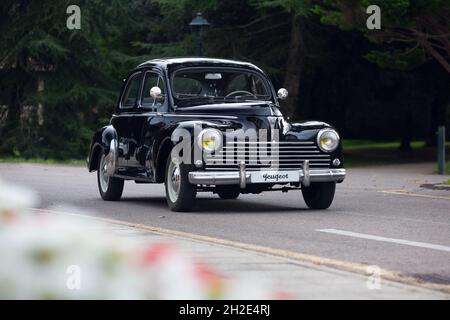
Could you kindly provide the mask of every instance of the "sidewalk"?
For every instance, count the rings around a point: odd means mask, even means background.
[[[295,261],[286,258],[200,241],[169,235],[165,235],[130,227],[113,224],[98,222],[98,226],[109,230],[121,237],[133,238],[146,244],[161,243],[171,243],[186,252],[192,257],[207,263],[226,277],[251,279],[256,283],[263,281],[277,289],[287,293],[294,299],[450,299],[450,295],[440,292],[388,281],[381,279],[380,289],[368,289],[367,283],[368,277],[361,275],[312,264]]]
[[[367,183],[369,180],[371,185],[370,189],[385,193],[401,195],[450,200],[450,191],[447,189],[441,190],[424,187],[442,183],[450,179],[450,175],[438,175],[433,173],[435,169],[435,163],[414,163],[412,164],[397,164],[380,166],[352,168],[348,170],[348,175],[345,188],[356,189],[367,189]]]

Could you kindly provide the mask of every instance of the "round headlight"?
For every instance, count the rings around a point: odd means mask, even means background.
[[[338,134],[335,130],[331,129],[324,129],[320,131],[319,132],[317,136],[317,143],[319,147],[322,151],[328,152],[332,152],[333,151],[338,147],[340,139]]]
[[[197,140],[200,148],[208,152],[212,152],[218,150],[222,143],[222,134],[219,130],[213,129],[205,129],[200,132],[200,133]]]

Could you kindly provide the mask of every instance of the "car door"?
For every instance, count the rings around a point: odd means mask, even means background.
[[[161,133],[161,130],[164,125],[163,119],[163,115],[168,109],[168,103],[166,93],[166,84],[162,72],[157,69],[149,69],[144,72],[143,77],[142,93],[138,105],[138,109],[141,112],[133,118],[134,137],[136,137],[137,146],[135,154],[133,158],[135,166],[146,168],[148,177],[152,179],[155,167],[152,165],[153,153],[153,146],[156,140]],[[161,96],[157,98],[150,96],[150,90],[154,87],[159,87],[161,91]]]
[[[129,75],[123,88],[116,113],[112,118],[111,123],[115,129],[118,135],[118,145],[119,153],[118,166],[119,168],[128,167],[133,164],[132,156],[135,152],[136,146],[135,138],[133,128],[133,119],[139,112],[137,107],[138,105],[140,95],[142,79],[142,71],[136,71]]]

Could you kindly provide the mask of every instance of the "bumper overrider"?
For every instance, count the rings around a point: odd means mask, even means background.
[[[277,171],[271,170],[247,171],[243,162],[239,166],[239,171],[194,171],[189,173],[189,181],[191,184],[204,185],[239,185],[242,190],[249,184],[256,183],[270,183],[274,184],[295,183],[300,183],[305,187],[309,186],[311,182],[342,182],[345,178],[346,174],[346,170],[342,168],[310,169],[308,159],[303,164],[303,168],[300,170]]]

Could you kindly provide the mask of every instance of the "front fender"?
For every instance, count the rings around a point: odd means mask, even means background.
[[[299,131],[309,129],[318,129],[329,128],[333,128],[331,125],[325,122],[319,121],[302,121],[304,122],[299,122],[291,123],[291,127],[293,131]]]
[[[94,135],[92,139],[89,155],[87,161],[88,170],[91,172],[97,170],[98,166],[98,159],[101,151],[105,154],[105,155],[109,153],[111,142],[114,139],[118,140],[118,136],[116,130],[112,125],[108,125],[98,130]]]
[[[198,136],[201,132],[203,130],[207,128],[211,129],[215,129],[219,131],[224,132],[228,129],[234,129],[238,128],[237,123],[225,122],[221,121],[203,120],[197,120],[193,121],[187,121],[181,122],[172,130],[170,139],[173,145],[180,143],[185,137],[187,132],[190,138],[191,148],[195,147],[197,142]]]
[[[317,135],[322,129],[329,128],[336,130],[339,134],[338,130],[333,126],[325,122],[319,121],[307,121],[303,122],[298,122],[292,123],[288,125],[288,129],[285,136],[290,136],[295,139],[306,141],[313,141],[317,146]],[[337,166],[337,168],[343,168],[344,161],[342,151],[342,139],[341,139],[337,148],[337,149],[330,153],[331,159],[340,159],[340,165]]]
[[[206,128],[215,128],[221,130],[234,127],[232,123],[222,121],[206,120],[191,120],[187,121],[182,121],[174,123],[156,142],[153,146],[152,154],[155,156],[151,160],[155,170],[155,182],[164,182],[164,169],[169,155],[173,147],[181,141],[175,138],[174,132],[177,130],[186,130],[190,135],[192,145],[194,141],[196,132],[196,127],[200,130]]]

